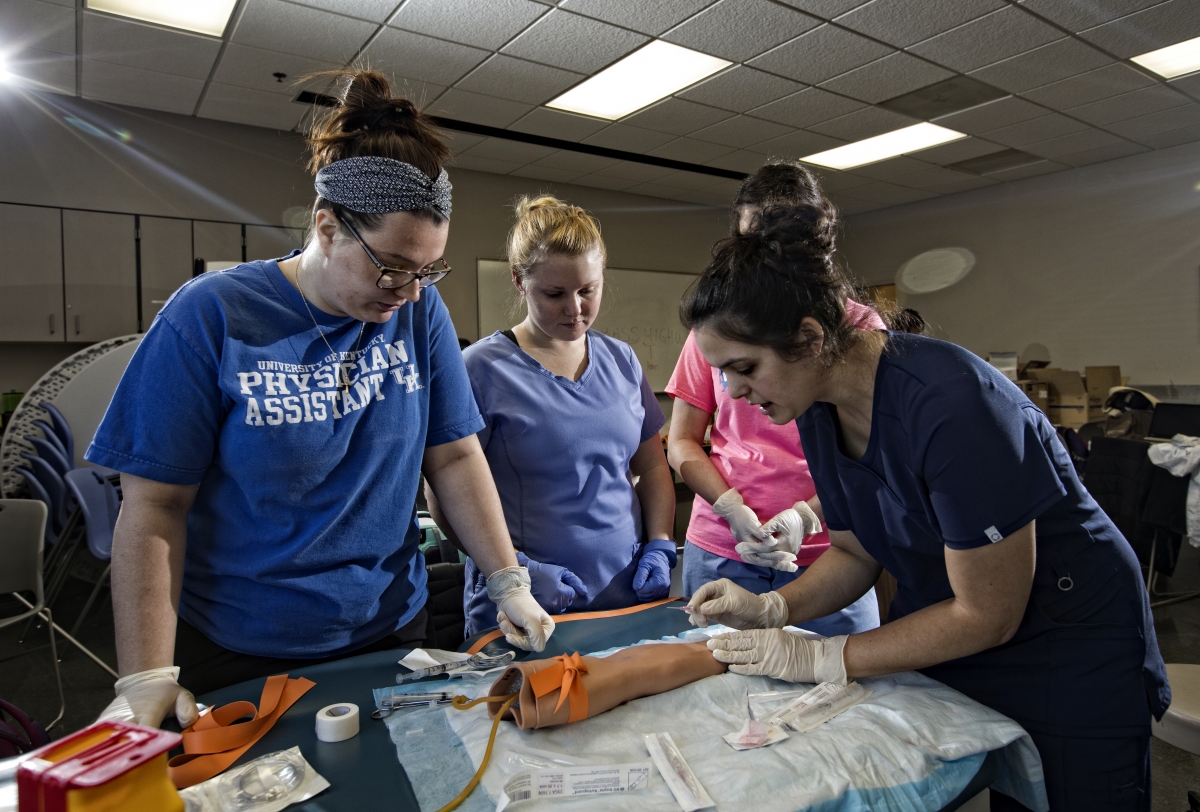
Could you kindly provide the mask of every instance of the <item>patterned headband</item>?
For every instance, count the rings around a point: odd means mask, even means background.
[[[386,157],[368,156],[349,158],[333,162],[318,171],[315,181],[315,189],[321,197],[359,213],[384,213],[432,208],[449,220],[451,210],[451,196],[452,186],[444,168],[434,181],[413,165]]]

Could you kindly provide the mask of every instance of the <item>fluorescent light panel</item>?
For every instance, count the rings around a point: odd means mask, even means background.
[[[548,103],[548,107],[610,120],[619,119],[728,67],[731,62],[663,41],[655,40]]]
[[[1168,79],[1200,70],[1200,37],[1185,41],[1131,58],[1132,61]]]
[[[236,4],[236,0],[86,0],[86,8],[164,26],[218,37],[222,35]]]
[[[930,123],[921,123],[802,158],[804,162],[841,170],[877,162],[904,154],[914,152],[966,137],[965,134]]]

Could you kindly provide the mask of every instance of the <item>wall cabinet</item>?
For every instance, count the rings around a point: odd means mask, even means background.
[[[154,318],[170,296],[193,275],[192,233],[192,222],[187,220],[143,216],[139,218],[142,313],[142,328],[148,329]]]
[[[91,342],[138,332],[137,305],[137,265],[134,216],[63,209],[63,275],[66,305],[66,341]]]
[[[241,262],[243,257],[242,230],[241,225],[230,223],[219,223],[200,221],[193,221],[193,245],[194,257],[209,263],[219,263],[227,267]]]
[[[62,268],[61,211],[57,209],[4,204],[0,204],[0,341],[20,341],[25,342],[64,341],[64,313]]]

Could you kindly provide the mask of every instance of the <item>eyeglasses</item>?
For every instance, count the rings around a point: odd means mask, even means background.
[[[356,230],[345,219],[337,218],[360,245],[370,260],[381,273],[375,285],[382,289],[402,288],[416,280],[420,289],[432,286],[445,277],[452,269],[444,259],[439,259],[417,273],[381,263]]]

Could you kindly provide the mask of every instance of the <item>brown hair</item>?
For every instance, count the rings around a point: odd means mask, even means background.
[[[394,96],[386,78],[376,71],[347,69],[319,72],[304,78],[335,76],[346,85],[339,96],[340,104],[313,121],[306,139],[311,154],[307,167],[313,174],[332,162],[353,157],[376,156],[403,161],[419,169],[431,179],[436,179],[451,152],[430,118],[421,112],[408,99]],[[355,212],[318,196],[313,208],[313,215],[322,208],[330,209],[336,216],[360,230],[375,230],[383,220],[380,214]],[[426,208],[412,213],[439,222],[445,219],[436,209]]]
[[[508,237],[508,260],[511,269],[521,281],[527,278],[531,267],[552,254],[579,256],[597,249],[601,252],[602,263],[606,262],[606,252],[599,223],[595,218],[580,207],[568,204],[552,196],[545,195],[535,198],[522,196],[515,205],[517,219]]]

